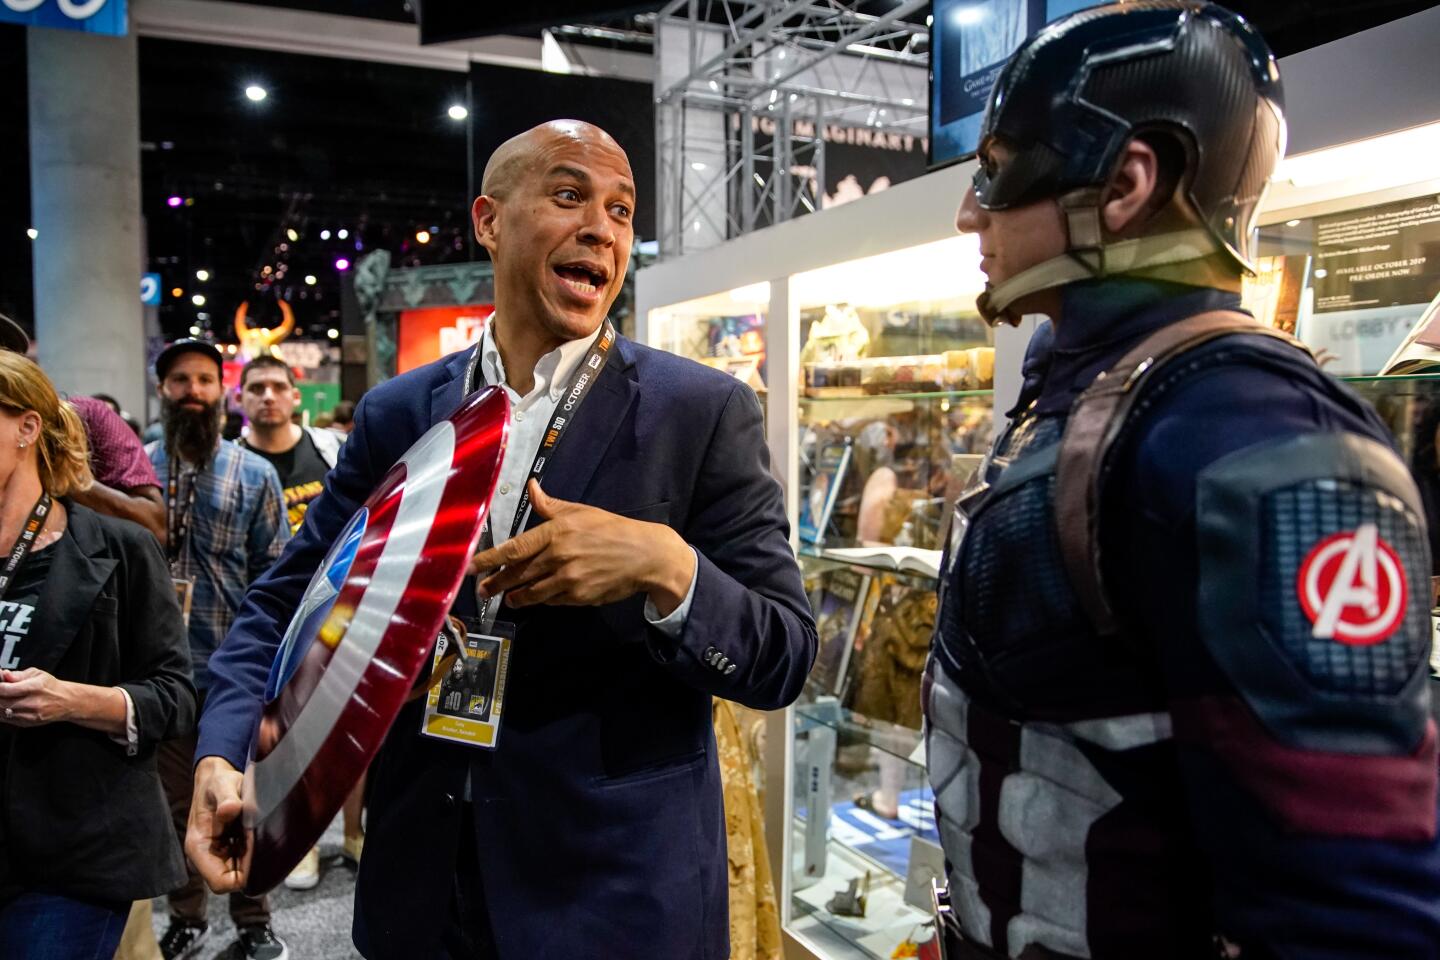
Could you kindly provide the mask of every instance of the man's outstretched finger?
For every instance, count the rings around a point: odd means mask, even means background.
[[[550,540],[550,532],[544,525],[522,533],[518,536],[488,550],[473,555],[467,570],[472,575],[483,575],[504,566],[519,563],[541,552]]]

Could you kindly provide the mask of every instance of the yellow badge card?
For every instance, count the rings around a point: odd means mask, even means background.
[[[488,632],[444,631],[438,639],[432,665],[432,679],[427,692],[421,732],[428,737],[485,749],[495,749],[499,736],[509,655],[514,635],[513,625],[497,621]],[[474,622],[463,625],[467,628],[479,626]]]

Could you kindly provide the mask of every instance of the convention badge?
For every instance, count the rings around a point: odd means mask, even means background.
[[[244,827],[253,830],[252,856],[244,890],[254,896],[278,884],[316,843],[374,757],[424,669],[474,553],[498,479],[508,432],[509,404],[502,388],[486,388],[467,397],[454,414],[432,426],[390,469],[336,539],[308,585],[275,654],[243,787]]]
[[[184,625],[188,628],[193,601],[194,579],[175,577],[172,581]]]
[[[420,730],[427,737],[471,747],[494,750],[498,744],[511,646],[515,636],[514,624],[496,620],[486,629],[478,619],[467,619],[458,630],[443,631],[437,641],[432,662],[432,673]]]

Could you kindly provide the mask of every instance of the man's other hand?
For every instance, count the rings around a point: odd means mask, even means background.
[[[241,824],[243,774],[222,758],[209,755],[196,765],[193,794],[184,845],[187,856],[213,892],[220,894],[242,890],[247,877],[253,846],[253,831],[242,831]]]
[[[470,563],[469,573],[485,577],[480,584],[481,595],[489,597],[504,593],[508,604],[515,608],[541,604],[591,606],[616,602],[642,592],[647,594],[662,617],[671,613],[684,601],[695,573],[695,553],[675,531],[665,525],[629,519],[594,507],[550,498],[532,478],[529,488],[533,509],[544,522],[491,549],[477,554]]]

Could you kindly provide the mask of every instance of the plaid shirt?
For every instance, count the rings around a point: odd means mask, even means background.
[[[208,660],[223,640],[249,585],[278,558],[290,536],[280,481],[272,465],[257,455],[222,439],[214,455],[198,474],[194,507],[182,553],[172,568],[173,576],[194,580],[189,636],[196,688],[204,692],[210,684]],[[169,465],[163,441],[155,441],[145,447],[163,490],[168,490]],[[189,499],[192,471],[182,468],[179,479],[176,509],[183,510]]]

